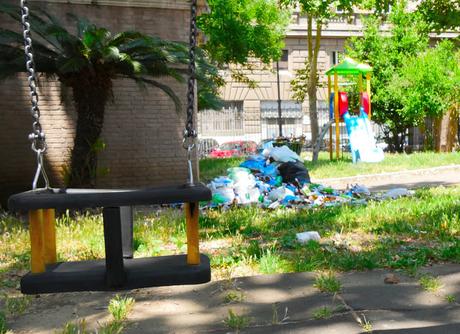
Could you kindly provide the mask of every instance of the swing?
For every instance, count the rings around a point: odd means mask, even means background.
[[[21,0],[21,9],[27,71],[32,104],[33,132],[29,137],[37,157],[37,168],[32,185],[32,190],[10,196],[8,203],[10,210],[20,211],[28,211],[31,248],[31,271],[21,279],[21,292],[27,294],[51,293],[58,292],[122,290],[156,286],[204,283],[210,281],[210,262],[208,257],[199,253],[199,233],[198,229],[199,209],[199,201],[211,200],[211,191],[201,183],[195,183],[193,178],[192,155],[197,135],[193,123],[195,72],[196,20],[197,0],[192,0],[191,9],[188,93],[187,119],[184,132],[183,147],[187,150],[188,182],[184,185],[142,189],[59,189],[51,188],[43,164],[43,155],[46,150],[46,143],[39,119],[38,97],[36,89],[35,72],[28,14],[27,0]],[[132,219],[126,218],[132,205],[185,203],[187,242],[187,254],[134,259],[123,255],[126,251],[132,255]],[[105,250],[105,259],[73,262],[57,262],[56,250],[55,209],[79,209],[101,207],[103,211],[103,219]],[[44,179],[45,188],[36,188],[40,175]]]

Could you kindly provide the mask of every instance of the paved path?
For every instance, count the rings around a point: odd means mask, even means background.
[[[423,272],[439,277],[444,286],[435,293],[424,291],[416,279],[397,272],[400,284],[384,284],[384,278],[390,272],[382,270],[346,273],[338,276],[342,284],[342,291],[337,295],[322,293],[314,287],[315,273],[298,273],[279,275],[263,275],[209,283],[204,285],[151,288],[129,292],[137,301],[129,319],[131,323],[125,333],[129,334],[154,333],[225,333],[234,332],[223,323],[230,310],[249,319],[249,325],[240,332],[245,333],[283,333],[346,334],[365,333],[365,329],[372,329],[372,333],[447,334],[460,333],[460,303],[447,301],[445,296],[452,295],[460,302],[460,265],[447,264],[424,268]],[[113,293],[68,293],[53,295],[45,295],[33,300],[33,313],[26,314],[10,324],[15,333],[55,333],[67,320],[84,317],[90,329],[104,323],[108,318],[105,308]],[[334,312],[329,319],[315,320],[313,315],[315,311],[325,306]],[[226,303],[225,298],[230,292],[241,295],[241,302]],[[363,326],[367,321],[368,327]]]
[[[320,179],[314,179],[311,181],[331,186],[338,189],[346,188],[350,184],[364,184],[372,190],[377,191],[400,187],[410,188],[411,189],[426,186],[449,186],[457,184],[460,184],[460,165],[453,165],[449,166],[445,166],[423,169],[375,174],[336,178]]]

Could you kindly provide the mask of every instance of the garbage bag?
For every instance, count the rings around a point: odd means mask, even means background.
[[[280,165],[278,169],[282,178],[284,183],[292,183],[297,180],[300,184],[310,183],[310,177],[308,171],[302,162],[286,162]]]
[[[268,195],[268,198],[272,201],[277,201],[277,200],[281,201],[287,196],[295,196],[295,195],[292,191],[288,189],[284,186],[281,186],[281,187],[273,189],[272,189]]]
[[[246,160],[240,164],[240,167],[248,168],[248,169],[261,172],[265,169],[265,161],[257,160]]]
[[[260,192],[258,188],[251,188],[253,189],[248,189],[245,191],[237,193],[236,198],[237,203],[240,204],[244,204],[255,203],[259,202]]]
[[[303,161],[298,154],[291,150],[285,145],[284,146],[278,147],[274,147],[270,149],[266,149],[262,152],[264,156],[273,158],[274,160],[279,162],[298,161]]]

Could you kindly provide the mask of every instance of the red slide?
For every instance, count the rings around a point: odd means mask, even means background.
[[[367,92],[362,92],[361,95],[361,106],[363,107],[364,111],[368,116],[369,114],[369,96]]]
[[[344,114],[348,112],[348,100],[347,93],[345,92],[339,92],[339,115],[342,120]]]

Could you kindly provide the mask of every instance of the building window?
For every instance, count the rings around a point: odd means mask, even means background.
[[[279,69],[282,70],[288,70],[289,52],[288,50],[282,50],[282,54],[280,59],[279,62]],[[273,63],[273,67],[276,71],[276,62]]]
[[[281,106],[282,126],[283,136],[298,136],[302,135],[302,122],[303,116],[301,104],[294,101],[281,101]],[[260,107],[261,113],[262,139],[274,138],[279,135],[278,114],[278,101],[261,101]]]
[[[208,136],[235,135],[242,134],[243,130],[244,117],[243,116],[243,101],[225,101],[222,110],[203,110],[198,113],[198,121],[199,131],[201,135]]]
[[[331,56],[331,66],[334,66],[338,64],[340,60],[342,53],[343,52],[337,51],[332,51]]]

